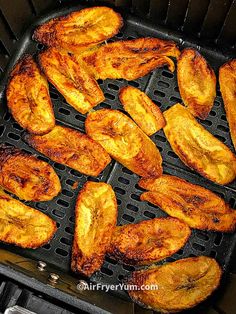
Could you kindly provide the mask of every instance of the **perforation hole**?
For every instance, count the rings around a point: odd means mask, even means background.
[[[106,103],[102,103],[100,106],[102,107],[100,108],[109,109],[111,108],[111,105]]]
[[[122,168],[122,172],[127,173],[125,174],[133,175],[133,173],[128,169],[124,167]]]
[[[173,158],[178,159],[178,157],[174,152],[170,151],[167,152],[168,156],[169,156]]]
[[[118,180],[119,182],[124,184],[127,185],[131,182],[129,180],[122,177],[119,177]]]
[[[212,125],[212,122],[208,120],[202,120],[201,122],[203,125],[210,126]]]
[[[167,88],[170,86],[167,82],[160,81],[159,80],[158,85],[162,87]]]
[[[227,140],[225,138],[221,136],[216,134],[215,137],[219,139],[220,141],[225,142]]]
[[[60,242],[67,245],[71,245],[72,241],[70,239],[62,237],[60,240]]]
[[[51,245],[49,244],[47,244],[43,246],[44,249],[49,250],[51,249]]]
[[[105,259],[107,262],[113,265],[117,265],[119,263],[117,261],[107,256],[106,255]]]
[[[60,248],[57,248],[55,251],[57,254],[62,256],[65,257],[68,255],[68,252]]]
[[[226,115],[224,113],[222,116],[221,114],[221,119],[225,121],[227,121]]]
[[[215,237],[214,244],[218,246],[219,245],[221,244],[222,240],[223,237],[221,233],[217,233]]]
[[[75,183],[76,182],[70,179],[67,179],[66,182],[68,185],[73,186]]]
[[[118,279],[120,282],[124,282],[123,281],[125,277],[124,275],[118,275]]]
[[[113,275],[113,271],[105,267],[101,267],[101,271],[104,275],[105,274],[109,276],[112,276]]]
[[[58,216],[56,217],[63,218],[65,215],[66,214],[60,211],[55,209],[55,210],[52,211],[53,215]]]
[[[209,115],[212,116],[216,116],[216,112],[214,111],[210,111]]]
[[[206,233],[199,231],[198,230],[196,236],[200,239],[204,241],[208,241],[209,239],[209,235],[206,234]]]
[[[134,212],[138,212],[138,207],[135,206],[131,204],[129,204],[127,205],[127,209],[128,209]]]
[[[59,98],[58,94],[54,93],[55,92],[50,91],[50,97],[55,100],[57,100]]]
[[[140,84],[137,82],[133,81],[130,81],[129,80],[128,85],[138,88]]]
[[[124,195],[126,193],[125,190],[122,189],[118,187],[115,187],[114,190],[115,192],[121,195]]]
[[[156,140],[163,142],[163,143],[167,141],[168,140],[164,137],[160,135],[156,134],[155,137]]]
[[[217,252],[212,250],[210,253],[210,257],[215,258],[216,258],[217,254]]]
[[[179,93],[179,89],[177,85],[174,89],[174,91]]]
[[[39,43],[37,45],[37,49],[40,50],[42,50],[44,48],[43,44]]]
[[[193,243],[193,245],[192,245],[195,250],[196,248],[196,250],[201,252],[205,251],[205,247],[197,243]]]
[[[69,116],[70,115],[70,111],[64,108],[59,108],[59,112],[64,115]]]
[[[57,204],[63,207],[68,208],[69,207],[69,203],[61,199],[59,199],[58,201],[57,199]]]
[[[74,231],[71,227],[66,227],[65,230],[67,233],[73,235]]]
[[[46,211],[44,210],[47,210],[47,204],[43,203],[37,203],[36,206],[38,209]]]
[[[86,117],[85,117],[81,115],[77,114],[76,116],[75,114],[75,119],[83,122],[86,120]]]
[[[162,91],[155,90],[154,93],[155,96],[161,97],[165,97],[165,93],[161,92]]]
[[[122,216],[123,219],[129,222],[133,222],[135,220],[132,216],[125,214]]]
[[[168,78],[173,78],[174,77],[173,73],[169,72],[165,70],[162,72],[162,75]]]
[[[12,139],[18,141],[20,138],[20,136],[16,134],[10,132],[10,134],[9,132],[7,136]]]
[[[230,207],[234,208],[235,204],[235,199],[234,198],[230,198],[229,203]]]
[[[82,174],[77,171],[73,169],[71,169],[70,172],[73,176],[80,177],[78,178],[82,177]]]
[[[57,169],[61,170],[65,170],[66,167],[63,165],[58,163],[54,163],[54,167]]]
[[[139,195],[133,194],[131,194],[131,198],[137,201],[140,201],[140,199]]]
[[[49,159],[47,157],[43,156],[37,156],[38,159],[46,162],[49,162]]]
[[[111,100],[115,100],[116,97],[113,95],[109,93],[105,93],[104,95],[107,99]]]
[[[182,100],[180,98],[173,96],[171,98],[170,96],[170,101],[173,101],[175,103],[182,103]]]
[[[9,121],[11,117],[10,113],[7,111],[5,114],[3,119],[6,121]]]
[[[223,132],[227,132],[228,133],[229,132],[229,128],[221,125],[217,125],[217,129],[223,131]]]
[[[75,222],[75,216],[70,216],[69,219],[70,222],[74,224]]]
[[[103,80],[102,79],[98,79],[97,81],[99,85],[102,85],[103,84]]]
[[[118,91],[119,90],[119,86],[118,86],[114,84],[109,83],[108,86],[108,88],[113,90]]]
[[[144,211],[143,215],[144,213],[144,217],[145,216],[152,219],[155,218],[155,214],[152,213],[148,211]]]
[[[125,35],[121,32],[119,32],[116,36],[116,37],[121,38]]]
[[[69,197],[73,197],[74,193],[71,192],[71,191],[64,189],[62,190],[62,194]]]
[[[123,269],[128,271],[131,272],[135,270],[135,268],[133,266],[129,265],[127,265],[123,264],[122,267]]]
[[[13,128],[15,128],[17,130],[22,131],[23,129],[21,126],[16,123],[13,123]],[[3,127],[4,127],[4,126],[3,125]]]

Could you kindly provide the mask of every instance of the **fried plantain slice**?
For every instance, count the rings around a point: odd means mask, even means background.
[[[52,83],[65,98],[68,103],[78,111],[83,114],[87,113],[92,108],[100,103],[105,99],[104,95],[97,82],[94,78],[91,73],[89,73],[82,63],[78,63],[78,61],[73,55],[58,49],[54,48],[50,48],[42,52],[39,56],[39,61],[42,68],[49,81]]]
[[[220,67],[219,72],[219,78],[220,88],[223,100],[226,113],[226,115],[229,125],[231,137],[235,148],[236,150],[236,109],[235,105],[236,101],[236,96],[235,92],[236,88],[236,59],[235,59],[226,63]]]
[[[110,256],[126,264],[135,265],[147,265],[161,260],[173,254],[183,247],[187,241],[191,233],[190,229],[186,223],[174,218],[169,217],[167,218],[158,218],[140,222],[136,224],[130,224],[122,226],[117,226],[113,234],[110,246],[107,252]]]
[[[151,71],[158,67],[161,67],[167,65],[169,69],[173,72],[175,68],[174,62],[169,57],[178,57],[180,53],[175,43],[171,41],[162,40],[157,38],[139,38],[131,40],[113,42],[102,46],[93,53],[88,56],[85,55],[83,59],[90,68],[94,68],[95,77],[98,79],[119,79],[134,80],[147,74]]]
[[[28,131],[35,134],[44,134],[49,132],[55,125],[55,119],[51,100],[50,98],[48,84],[46,79],[42,74],[34,61],[32,56],[26,55],[21,59],[19,60],[10,75],[10,79],[7,88],[6,94],[8,107],[14,118],[18,123],[21,126]]]
[[[0,186],[4,189],[14,194],[21,199],[28,201],[48,201],[55,197],[61,190],[61,186],[59,178],[53,168],[45,162],[38,159],[32,155],[30,155],[14,147],[0,145]]]
[[[103,147],[88,136],[76,130],[66,127],[56,125],[51,132],[43,136],[36,136],[28,133],[25,137],[26,142],[31,146],[54,161],[68,166],[84,174],[92,176],[98,176],[105,167],[110,163],[111,159]]]
[[[36,248],[48,243],[53,236],[56,231],[56,222],[43,213],[28,206],[13,198],[0,189],[0,240],[7,243],[12,244],[25,248]]]
[[[147,136],[129,117],[117,110],[105,109],[100,110],[89,113],[85,122],[86,133],[103,146],[103,147],[113,158],[132,171],[141,176],[160,176],[162,173],[162,158],[160,153],[154,143]]]
[[[179,90],[184,103],[192,114],[202,119],[206,119],[213,106],[216,95],[216,77],[214,72],[202,55],[197,51],[191,48],[187,48],[182,51],[177,64],[177,75]]]
[[[110,244],[111,238],[117,222],[117,204],[115,194],[111,186],[108,184],[101,182],[97,183],[93,182],[87,182],[79,193],[76,204],[75,212],[76,216],[74,240],[73,245],[71,266],[73,271],[77,271],[87,276],[91,276],[95,271],[99,270],[102,265],[107,248]]]
[[[236,176],[236,158],[229,148],[216,138],[201,125],[196,120],[186,108],[179,104],[176,104],[163,113],[166,121],[166,125],[164,128],[164,132],[173,150],[186,165],[200,173],[203,176],[219,184],[227,184],[234,180]]]
[[[130,86],[126,86],[121,89],[119,94],[119,98],[124,108],[129,114],[137,124],[146,134],[150,136],[152,135],[165,126],[165,120],[163,115],[161,111],[158,106],[154,103],[152,101],[145,93],[138,89],[134,87]]]
[[[236,211],[230,208],[228,204],[226,204],[224,200],[209,190],[197,185],[188,182],[175,176],[168,175],[164,175],[158,178],[153,178],[141,179],[138,185],[145,189],[149,190],[149,192],[144,192],[140,197],[140,199],[151,203],[158,206],[168,214],[173,217],[179,218],[186,223],[192,228],[203,230],[209,230],[225,232],[234,232],[236,225]]]
[[[110,8],[100,6],[102,7],[94,7],[82,9],[82,10],[73,12],[67,15],[52,19],[36,28],[36,29],[32,38],[38,41],[49,47],[55,47],[64,49],[71,52],[81,52],[81,49],[95,45],[115,36],[123,25],[123,21],[120,15]]]
[[[129,288],[128,292],[133,301],[138,303],[140,305],[158,312],[165,313],[176,313],[183,310],[192,308],[204,300],[212,294],[215,289],[219,286],[222,273],[221,269],[217,262],[213,259],[205,256],[201,256],[197,257],[187,258],[159,266],[152,267],[146,270],[134,271],[128,281]]]

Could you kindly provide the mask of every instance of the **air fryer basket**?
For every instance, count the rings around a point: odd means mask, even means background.
[[[35,289],[62,300],[90,312],[133,313],[135,309],[124,291],[116,291],[109,295],[103,292],[79,291],[75,288],[81,277],[70,272],[70,259],[74,225],[74,209],[76,197],[80,189],[87,180],[100,181],[105,181],[111,184],[116,194],[119,208],[118,224],[123,225],[153,218],[167,216],[164,212],[149,203],[141,202],[139,197],[143,190],[137,186],[138,176],[114,161],[96,178],[88,177],[63,165],[53,162],[30,147],[23,141],[23,130],[13,119],[6,108],[5,89],[9,72],[17,60],[25,53],[37,54],[43,47],[31,39],[34,28],[49,19],[81,8],[81,6],[72,6],[67,4],[38,18],[28,27],[23,36],[17,35],[18,40],[15,44],[15,52],[11,57],[0,84],[0,142],[13,145],[32,153],[51,164],[59,175],[62,185],[62,192],[53,201],[40,203],[26,202],[47,214],[57,222],[58,230],[51,242],[43,247],[35,250],[27,250],[3,244],[0,245],[0,273],[4,273],[27,284],[32,284]],[[181,28],[181,22],[185,15],[185,23],[182,29],[185,33],[171,31],[162,26],[153,24],[139,17],[123,14],[125,25],[119,34],[109,41],[151,36],[175,41],[181,49],[189,46],[198,49],[207,59],[216,72],[221,64],[227,61],[233,54],[234,49],[232,42],[233,34],[227,31],[227,27],[234,2],[228,9],[224,8],[228,13],[223,27],[220,32],[216,26],[210,31],[208,26],[207,39],[198,40],[197,15],[203,8],[197,8],[193,1],[169,1],[168,13],[166,18],[164,2],[156,1],[156,10],[150,10],[148,16],[158,19],[160,23]],[[124,80],[112,80],[98,81],[104,92],[106,100],[94,109],[107,108],[123,110],[118,99],[119,88],[128,84],[139,88],[147,93],[160,107],[163,112],[172,105],[181,101],[176,78],[176,72],[172,73],[166,68],[159,68],[148,75],[135,81],[128,82]],[[227,274],[236,241],[236,235],[193,230],[191,238],[182,250],[161,263],[191,256],[206,255],[216,258]],[[206,187],[224,198],[233,208],[236,203],[236,181],[224,187],[210,182],[185,166],[178,158],[172,150],[164,135],[162,130],[151,137],[161,152],[164,161],[163,165],[165,173],[176,175],[189,181]],[[67,125],[84,132],[85,115],[80,114],[67,103],[63,97],[54,87],[50,85],[50,94],[53,102],[56,119],[59,124]],[[217,95],[214,106],[208,118],[200,123],[233,150],[221,96],[217,85]],[[96,283],[107,284],[119,284],[135,268],[131,266],[125,266],[107,257],[100,271],[92,276],[91,281]],[[52,288],[46,284],[49,272],[55,272],[60,275],[59,281]],[[145,1],[136,1],[132,3],[137,10],[137,14],[145,13]],[[40,272],[37,267],[37,261],[44,261],[49,265],[44,272]],[[210,1],[207,13],[209,17],[213,16],[214,8],[213,3],[222,1]],[[228,52],[220,46],[226,35]],[[186,35],[191,27],[196,38]],[[207,28],[207,20],[204,20],[202,28]],[[201,306],[196,310],[201,312],[206,304]],[[150,1],[150,7],[154,6],[154,1]],[[215,40],[216,32],[221,35]],[[93,1],[89,1],[90,5],[94,5]],[[188,9],[188,15],[183,14]],[[180,3],[178,8],[175,3]],[[38,1],[30,1],[34,4]]]

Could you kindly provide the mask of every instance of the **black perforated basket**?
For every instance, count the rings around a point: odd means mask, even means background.
[[[36,19],[17,42],[16,50],[9,63],[2,77],[0,95],[1,104],[0,109],[0,141],[18,147],[36,155],[40,159],[45,160],[53,166],[60,178],[62,186],[62,192],[50,202],[32,203],[27,203],[53,218],[57,222],[58,230],[51,242],[43,247],[36,250],[24,250],[13,246],[1,244],[0,248],[29,259],[45,261],[56,271],[73,276],[78,283],[79,277],[72,274],[70,270],[70,263],[71,247],[74,229],[74,208],[77,195],[84,183],[88,180],[107,182],[111,184],[116,194],[119,210],[118,221],[119,225],[138,222],[144,220],[166,216],[166,214],[158,208],[148,203],[139,201],[142,190],[137,184],[139,177],[113,160],[98,178],[88,177],[63,165],[53,162],[30,147],[23,140],[23,130],[14,120],[9,113],[6,106],[5,89],[9,72],[17,60],[25,53],[37,54],[43,47],[30,39],[35,26],[44,22],[50,18],[61,15],[80,8],[80,6],[73,7],[67,6],[46,14]],[[164,111],[177,102],[181,102],[175,73],[171,73],[167,68],[159,68],[145,77],[129,82],[122,80],[112,80],[98,81],[107,99],[94,109],[108,108],[123,110],[118,98],[119,89],[127,84],[140,88]],[[191,46],[199,50],[208,61],[217,73],[219,66],[229,59],[233,53],[231,49],[228,54],[224,52],[217,46],[202,46],[197,39],[193,40],[180,33],[169,31],[161,26],[157,26],[139,18],[125,14],[125,24],[121,32],[110,41],[148,36],[152,36],[176,41],[180,49]],[[236,235],[194,230],[192,235],[185,247],[171,257],[161,262],[171,261],[186,257],[202,255],[214,257],[227,273],[232,256],[236,241]],[[163,160],[164,172],[181,177],[191,182],[208,188],[225,199],[232,207],[236,206],[236,181],[224,187],[213,183],[205,179],[184,165],[172,150],[164,135],[163,131],[159,131],[151,137],[162,154]],[[208,130],[233,150],[222,100],[218,87],[214,106],[207,119],[199,122]],[[53,103],[57,123],[70,126],[84,132],[84,123],[86,116],[79,113],[68,104],[63,97],[54,87],[50,85],[50,93]],[[92,276],[91,281],[104,284],[118,284],[135,268],[131,266],[125,266],[107,257],[100,271]],[[113,310],[108,309],[105,305],[101,312],[106,311],[113,313],[131,313],[131,306],[125,311],[114,306]],[[125,291],[117,291],[112,293],[125,300],[129,300]],[[6,271],[5,266],[15,268],[13,264],[3,259],[2,268],[0,263],[0,270]],[[89,312],[99,312],[99,304],[98,307],[83,307]],[[30,275],[35,278],[36,265]],[[91,302],[87,296],[86,303]],[[57,297],[56,293],[52,293],[53,297]],[[68,280],[66,276],[64,283]],[[79,306],[75,301],[75,306]],[[69,286],[73,285],[70,281]]]

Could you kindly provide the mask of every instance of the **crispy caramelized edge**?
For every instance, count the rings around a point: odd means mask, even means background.
[[[189,226],[183,221],[177,218],[168,216],[169,217],[165,217],[155,218],[150,220],[144,221],[140,221],[140,222],[121,226],[123,227],[133,225],[134,229],[136,225],[150,225],[153,220],[153,224],[157,221],[164,221],[162,220],[172,223],[179,223],[178,229],[179,228],[181,224],[186,230],[186,236],[182,246],[177,249],[173,250],[168,250],[171,252],[162,257],[156,259],[156,258],[151,259],[151,258],[147,259],[140,253],[141,258],[137,258],[137,253],[132,257],[127,257],[125,253],[121,252],[117,246],[111,240],[111,243],[107,251],[108,256],[118,261],[128,265],[148,265],[162,260],[173,255],[175,253],[179,251],[187,242],[191,234],[191,230]],[[113,235],[114,237],[114,232]]]
[[[78,218],[78,213],[79,203],[84,196],[82,195],[85,190],[89,188],[88,186],[90,185],[91,181],[87,181],[79,192],[76,202],[75,209],[75,229],[73,239],[72,251],[71,262],[71,268],[73,272],[82,274],[88,277],[92,276],[93,274],[94,273],[100,269],[104,261],[104,260],[108,246],[109,247],[110,243],[107,244],[107,248],[104,248],[104,250],[101,254],[104,256],[102,258],[100,255],[100,259],[96,261],[100,266],[93,269],[93,259],[94,261],[93,255],[88,259],[89,269],[88,271],[83,271],[78,269],[77,264],[78,256],[81,255],[78,250],[80,250],[78,246],[76,236],[75,238],[76,233],[76,229]],[[116,222],[117,224],[118,208],[117,202],[116,198],[115,193],[111,185],[105,182],[99,182],[100,184],[105,185],[110,187],[113,192],[112,198],[114,201],[115,208],[116,212]],[[111,237],[110,241],[112,239],[112,235],[111,233]],[[115,229],[116,225],[115,223],[114,228]],[[83,251],[82,253],[81,251],[82,255],[83,257]]]

